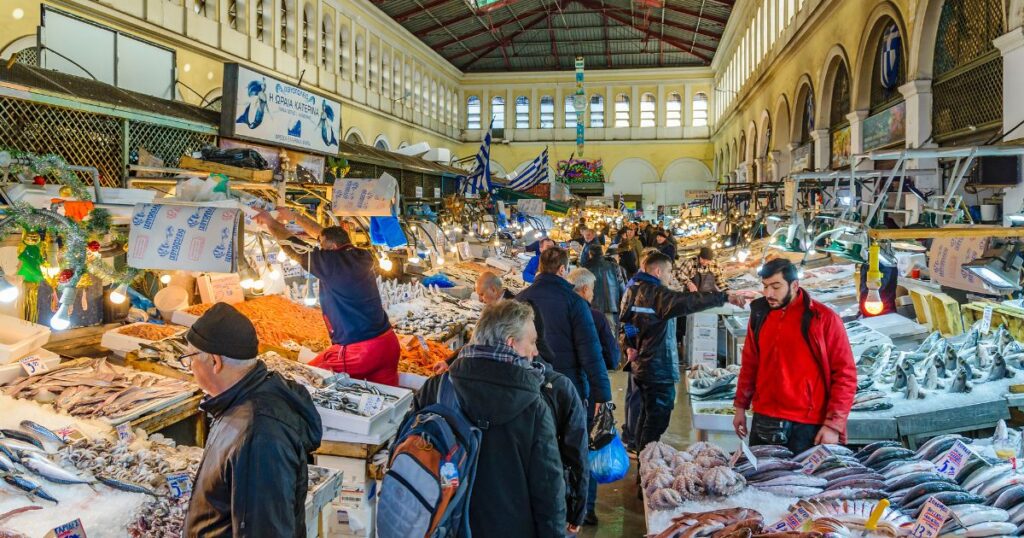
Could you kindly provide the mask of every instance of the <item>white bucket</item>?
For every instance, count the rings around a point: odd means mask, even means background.
[[[995,205],[988,204],[982,205],[980,207],[981,220],[985,222],[991,222],[997,219],[998,210],[999,206]]]
[[[170,285],[157,292],[153,299],[154,304],[164,320],[170,320],[172,312],[183,309],[189,306],[189,293],[185,288],[180,286]]]

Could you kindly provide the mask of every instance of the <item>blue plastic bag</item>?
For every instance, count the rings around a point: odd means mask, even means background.
[[[409,243],[398,219],[393,217],[371,217],[370,222],[370,237],[372,245],[385,245],[391,248],[395,248],[406,245]]]
[[[629,466],[629,457],[617,431],[614,436],[610,442],[601,449],[589,452],[589,464],[592,478],[597,480],[598,484],[608,484],[622,479],[626,476]]]

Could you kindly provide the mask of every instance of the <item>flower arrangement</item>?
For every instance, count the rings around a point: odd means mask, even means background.
[[[558,162],[558,174],[560,179],[566,183],[603,183],[605,178],[602,160],[570,159],[568,160],[562,160]]]

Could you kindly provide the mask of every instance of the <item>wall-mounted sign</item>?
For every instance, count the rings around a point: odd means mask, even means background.
[[[792,171],[799,171],[812,170],[814,165],[813,159],[814,149],[814,143],[810,142],[793,150],[792,155]]]
[[[264,142],[319,153],[333,155],[338,153],[338,139],[341,127],[340,103],[237,64],[225,64],[223,97],[220,135]]]
[[[900,103],[865,119],[862,125],[863,137],[863,151],[868,151],[891,145],[905,140],[906,108],[905,101]]]
[[[849,166],[851,153],[850,127],[846,126],[831,133],[831,168],[836,169]]]

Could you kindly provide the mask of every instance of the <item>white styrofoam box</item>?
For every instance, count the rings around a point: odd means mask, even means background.
[[[108,330],[104,333],[101,339],[100,345],[114,352],[120,356],[123,356],[129,352],[138,350],[141,344],[149,344],[154,341],[127,335],[119,331],[130,326],[142,325],[146,322],[140,322]],[[180,334],[186,330],[183,326],[176,334]]]
[[[172,323],[186,327],[190,327],[201,317],[189,313],[183,310],[177,310],[172,313],[170,321]]]
[[[712,369],[717,368],[717,352],[713,351],[692,351],[687,353],[688,361],[691,368],[697,366],[704,365]]]
[[[698,340],[710,340],[713,342],[717,341],[718,333],[717,328],[712,326],[698,326],[691,328],[694,330],[687,332],[687,338]]]
[[[318,466],[342,471],[343,475],[342,487],[342,491],[364,490],[367,483],[367,463],[364,459],[318,454],[314,454],[314,463]]]
[[[421,388],[428,378],[425,376],[409,373],[399,372],[399,386],[401,387],[410,389],[415,391]]]
[[[387,441],[396,434],[400,425],[400,421],[396,423],[385,421],[378,421],[378,423],[372,426],[370,433],[366,434],[360,434],[328,427],[324,427],[322,436],[324,440],[351,443],[378,445]]]
[[[26,376],[26,372],[19,362],[0,365],[0,385],[7,384],[16,379],[21,378]],[[60,362],[60,356],[43,348],[39,348],[26,355],[38,355],[48,370],[54,369]]]
[[[717,327],[718,319],[718,315],[716,314],[702,312],[688,315],[686,319],[688,333],[690,328],[695,327]]]
[[[486,264],[497,269],[504,272],[508,272],[512,270],[515,266],[511,260],[503,258],[494,257],[488,257],[485,261]]]
[[[694,430],[734,432],[732,422],[735,416],[731,414],[721,414],[701,413],[700,410],[708,408],[730,408],[733,406],[711,406],[697,402],[692,402],[691,405],[693,409],[692,416],[692,422]],[[748,413],[747,419],[748,425],[748,432],[752,419],[752,413]]]
[[[368,538],[374,536],[374,529],[376,509],[376,502],[367,502],[359,508],[334,506],[336,518],[328,532],[328,538]]]
[[[361,384],[365,383],[382,393],[392,395],[398,398],[390,407],[386,407],[374,416],[370,417],[359,416],[354,414],[317,407],[324,427],[365,435],[373,433],[377,425],[383,423],[389,423],[397,427],[412,404],[413,392],[407,389],[359,380],[348,380],[349,384]]]
[[[0,315],[0,365],[14,362],[47,343],[51,332],[49,327],[24,320],[14,316]]]
[[[18,183],[5,188],[9,198],[13,201],[21,201],[38,208],[48,208],[51,204],[51,199],[59,196],[59,191],[62,185],[55,184],[39,185]],[[100,200],[102,204],[121,205],[132,207],[138,203],[149,203],[155,198],[156,191],[148,189],[133,189],[100,187]],[[88,187],[90,194],[94,194],[93,187]]]
[[[318,353],[313,351],[307,347],[301,346],[297,358],[298,361],[304,364],[308,364],[319,355]]]

